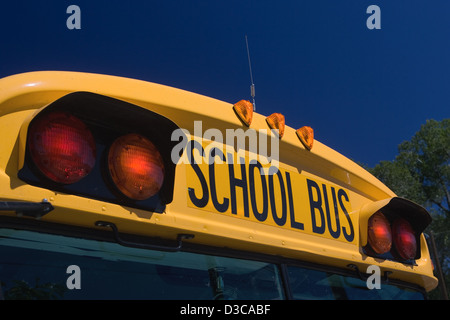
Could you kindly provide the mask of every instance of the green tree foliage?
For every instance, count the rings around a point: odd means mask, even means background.
[[[30,285],[24,280],[18,280],[14,281],[14,285],[10,289],[5,291],[5,296],[3,297],[7,300],[50,300],[61,299],[64,293],[67,289],[66,287],[60,284],[51,283],[47,283],[41,284],[39,280],[40,279],[36,279],[36,283],[34,287]]]
[[[445,119],[441,121],[428,120],[411,139],[400,144],[398,148],[399,153],[393,161],[382,161],[369,171],[394,191],[397,195],[411,200],[427,208],[433,217],[433,222],[429,228],[435,236],[441,263],[447,280],[450,278],[450,119]],[[448,280],[446,286],[450,289],[450,284]]]

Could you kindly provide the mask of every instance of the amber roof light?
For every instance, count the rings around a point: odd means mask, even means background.
[[[253,105],[250,101],[246,100],[240,100],[240,101],[236,103],[233,107],[234,110],[240,119],[246,126],[250,126],[251,122],[252,122],[253,112]]]
[[[296,133],[298,137],[306,148],[309,150],[311,150],[313,146],[314,138],[314,132],[312,128],[308,126],[304,126],[296,130]]]
[[[282,138],[284,134],[285,126],[285,117],[280,113],[274,113],[267,117],[266,116],[266,121],[271,129],[277,129],[278,131],[279,138]]]

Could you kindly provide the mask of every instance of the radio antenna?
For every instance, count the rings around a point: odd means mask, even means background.
[[[256,110],[255,95],[255,86],[253,80],[252,69],[250,55],[248,41],[247,35],[245,35],[246,45],[248,58],[250,75],[251,83],[250,89],[252,98],[253,100],[253,108],[254,112]]]

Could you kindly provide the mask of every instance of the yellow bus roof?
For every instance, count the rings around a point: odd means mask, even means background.
[[[369,173],[349,159],[318,141],[314,141],[313,150],[307,150],[299,140],[294,128],[286,127],[284,135],[279,143],[281,177],[292,182],[293,190],[302,190],[303,194],[291,193],[292,205],[303,210],[306,205],[302,200],[308,183],[309,192],[327,192],[341,214],[342,231],[336,241],[332,235],[319,236],[307,231],[307,225],[302,233],[292,227],[295,221],[280,227],[273,222],[264,223],[227,213],[214,212],[210,207],[196,208],[189,199],[188,186],[195,188],[195,176],[189,165],[178,165],[175,180],[174,201],[168,204],[164,213],[159,214],[52,191],[24,184],[12,173],[20,169],[20,149],[24,149],[24,142],[20,135],[20,128],[26,119],[32,117],[35,111],[70,93],[83,91],[95,93],[128,102],[162,115],[182,128],[194,133],[194,121],[202,121],[204,130],[214,128],[221,130],[243,128],[242,124],[233,109],[233,104],[179,89],[143,81],[113,76],[75,72],[43,71],[20,74],[0,79],[0,127],[8,128],[8,132],[3,132],[6,141],[0,146],[0,184],[9,183],[11,190],[0,190],[0,199],[36,201],[47,199],[54,205],[55,211],[43,217],[41,220],[94,228],[97,220],[107,220],[116,224],[124,233],[171,238],[178,233],[195,233],[195,243],[282,256],[345,268],[351,263],[361,266],[376,264],[381,266],[387,271],[394,271],[393,278],[416,283],[429,291],[438,284],[433,276],[424,238],[421,238],[424,257],[414,269],[407,265],[391,261],[382,262],[363,255],[360,248],[359,216],[361,208],[374,202],[395,197],[393,192]],[[250,129],[261,130],[268,129],[265,115],[254,113]],[[349,234],[353,221],[352,237],[344,237]],[[273,112],[284,112],[274,107]],[[300,127],[308,123],[298,123]],[[236,103],[242,97],[236,97]],[[19,148],[16,144],[19,136]]]
[[[114,76],[75,72],[47,71],[39,71],[15,75],[1,79],[0,86],[0,100],[2,104],[0,115],[43,106],[71,92],[84,91],[96,93],[126,101],[161,114],[172,120],[182,128],[193,131],[193,123],[192,119],[201,120],[210,127],[219,128],[232,128],[243,127],[232,109],[233,103],[238,101],[241,97],[236,97],[236,101],[229,103],[194,93],[158,84],[132,79]],[[392,191],[361,167],[339,153],[316,140],[313,149],[309,152],[300,153],[303,157],[307,157],[307,162],[316,165],[307,169],[312,172],[317,172],[319,176],[325,176],[355,191],[362,193],[371,200],[378,200],[395,195]],[[280,148],[282,153],[304,149],[295,133],[295,129],[287,126],[285,134],[282,139]],[[253,122],[250,128],[257,129],[267,129],[266,116],[255,113]],[[284,112],[275,108],[272,112]]]

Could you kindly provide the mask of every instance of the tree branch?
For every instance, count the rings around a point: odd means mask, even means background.
[[[431,202],[435,204],[448,216],[450,216],[450,210],[444,207],[441,203],[434,200],[431,200]]]
[[[439,179],[444,191],[445,197],[446,197],[447,207],[448,208],[450,209],[450,196],[449,191],[446,185],[445,180],[444,182],[441,174]],[[450,210],[446,209],[447,215],[450,211]]]

